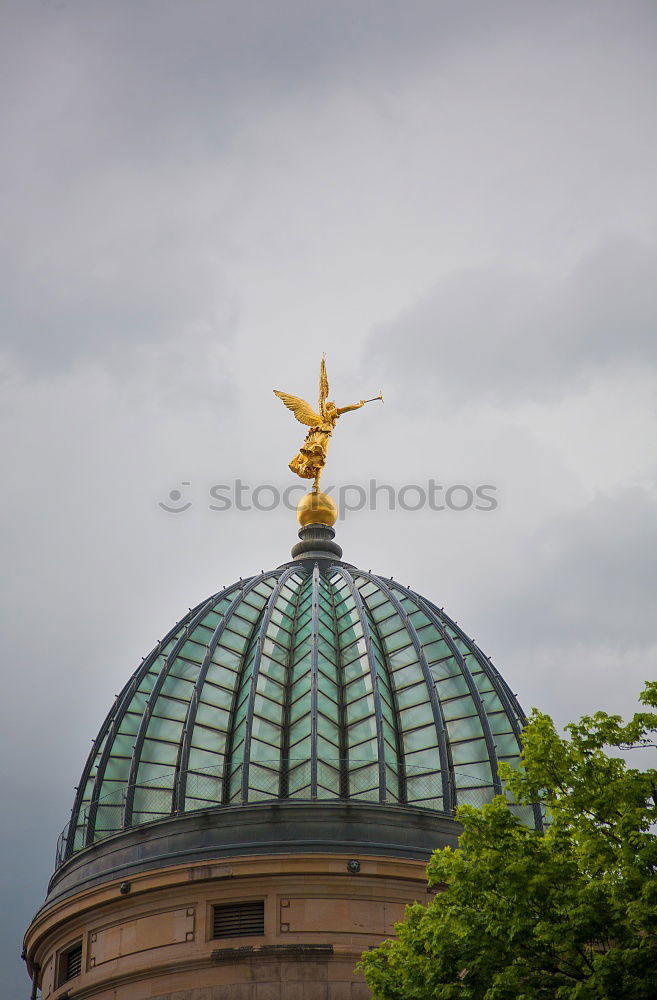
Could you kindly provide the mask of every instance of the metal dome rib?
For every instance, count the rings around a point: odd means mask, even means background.
[[[436,692],[418,634],[413,623],[391,588],[387,586],[384,579],[361,571],[362,575],[376,583],[384,592],[404,622],[415,648],[426,685],[438,736],[438,741],[443,791],[443,801],[447,812],[453,808],[452,784],[450,780],[450,765],[445,732],[445,726]]]
[[[189,705],[185,720],[177,768],[177,779],[174,792],[173,812],[177,812],[184,807],[191,741],[199,703],[199,696],[206,678],[213,654],[222,635],[235,609],[243,598],[260,582],[268,575],[264,572],[248,580],[243,587],[239,588],[224,616],[217,625],[210,641],[198,676],[194,685],[194,689]]]

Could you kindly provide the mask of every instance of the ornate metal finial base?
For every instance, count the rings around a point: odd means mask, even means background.
[[[312,524],[318,524],[333,527],[338,517],[338,508],[332,497],[318,490],[313,490],[302,497],[297,506],[297,520],[302,528]]]
[[[294,546],[291,552],[293,559],[312,559],[317,558],[340,559],[342,555],[342,548],[332,540],[336,534],[333,528],[338,516],[338,508],[332,497],[320,491],[313,490],[302,497],[297,507],[297,518],[300,525],[299,536],[301,541]]]
[[[341,546],[334,542],[335,532],[333,528],[327,525],[314,523],[301,528],[298,533],[301,540],[292,547],[291,553],[293,560],[320,559],[340,560],[343,553]]]

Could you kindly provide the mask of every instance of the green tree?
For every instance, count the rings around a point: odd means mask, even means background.
[[[567,727],[568,738],[560,738],[550,717],[534,710],[524,732],[523,764],[517,770],[503,765],[499,772],[517,803],[542,802],[549,821],[544,835],[521,824],[503,795],[479,810],[465,805],[456,814],[463,827],[458,849],[436,850],[428,866],[428,883],[442,891],[425,907],[417,903],[407,908],[405,921],[395,926],[397,938],[364,955],[360,966],[376,1000],[651,1000],[657,1000],[657,770],[628,767],[621,754],[639,746],[653,763],[657,729],[657,712],[643,710],[626,723],[601,711]],[[651,709],[657,708],[657,682],[646,685],[640,701]]]

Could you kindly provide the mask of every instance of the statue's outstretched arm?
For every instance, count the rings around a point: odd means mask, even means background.
[[[337,409],[338,414],[340,415],[346,412],[355,410],[362,407],[366,401],[362,400],[357,403],[338,408]]]

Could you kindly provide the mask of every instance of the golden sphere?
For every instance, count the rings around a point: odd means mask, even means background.
[[[334,525],[338,516],[338,509],[334,500],[325,493],[312,491],[302,497],[297,507],[297,518],[301,528],[311,524],[322,524],[330,527]]]

